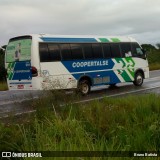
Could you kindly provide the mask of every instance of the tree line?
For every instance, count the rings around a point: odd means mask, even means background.
[[[146,51],[155,50],[160,50],[160,43],[157,43],[155,46],[150,44],[143,44],[141,45],[143,49],[148,50]]]

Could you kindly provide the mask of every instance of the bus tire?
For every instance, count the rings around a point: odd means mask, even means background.
[[[142,73],[141,72],[137,72],[135,75],[135,80],[133,82],[134,85],[137,86],[141,86],[143,84],[143,80],[144,78]]]
[[[79,92],[83,95],[86,95],[90,92],[91,86],[89,81],[85,79],[84,79],[80,81],[79,84],[78,88]]]

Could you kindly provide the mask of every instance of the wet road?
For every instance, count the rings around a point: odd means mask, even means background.
[[[96,87],[92,88],[92,92],[88,96],[84,97],[82,97],[80,101],[76,102],[78,103],[81,102],[85,102],[96,99],[100,99],[104,97],[109,97],[124,96],[128,94],[132,94],[151,93],[155,93],[160,94],[160,70],[156,70],[158,71],[151,71],[150,74],[150,78],[145,80],[143,86],[139,87],[134,86],[133,83],[124,83],[118,84],[116,87],[112,88],[108,87],[110,86],[106,86]],[[1,91],[0,94],[0,117],[6,117],[9,115],[17,115],[29,112],[34,112],[33,107],[32,109],[28,102],[27,104],[27,100],[37,98],[42,94],[38,91]]]

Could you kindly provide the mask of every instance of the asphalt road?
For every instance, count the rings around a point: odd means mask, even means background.
[[[150,77],[149,79],[145,79],[143,85],[140,87],[134,86],[132,82],[128,83],[121,83],[116,85],[116,87],[103,86],[99,87],[95,87],[91,90],[93,91],[87,98],[83,98],[87,100],[87,99],[91,100],[93,98],[98,98],[98,100],[101,96],[102,98],[106,96],[108,97],[112,97],[124,95],[129,94],[133,94],[153,92],[154,93],[160,94],[160,70],[155,70],[157,71],[150,71]]]
[[[91,92],[88,96],[84,97],[81,98],[81,100],[76,102],[77,103],[90,101],[96,99],[100,99],[104,97],[111,97],[124,96],[128,94],[134,94],[151,93],[155,93],[160,94],[160,70],[156,70],[158,71],[151,71],[150,74],[150,78],[145,80],[144,79],[144,84],[140,87],[135,86],[131,83],[123,83],[119,84],[115,87],[112,88],[108,86],[93,87]],[[6,117],[10,115],[17,115],[30,112],[34,112],[33,108],[30,105],[28,100],[33,100],[41,95],[41,92],[37,91],[1,91],[0,94],[0,117]]]

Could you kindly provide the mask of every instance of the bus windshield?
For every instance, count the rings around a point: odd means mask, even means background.
[[[6,62],[7,62],[10,63],[8,62],[21,61],[27,61],[31,59],[31,44],[32,40],[30,39],[16,39],[18,40],[14,39],[16,40],[11,40],[8,45],[6,49]]]

